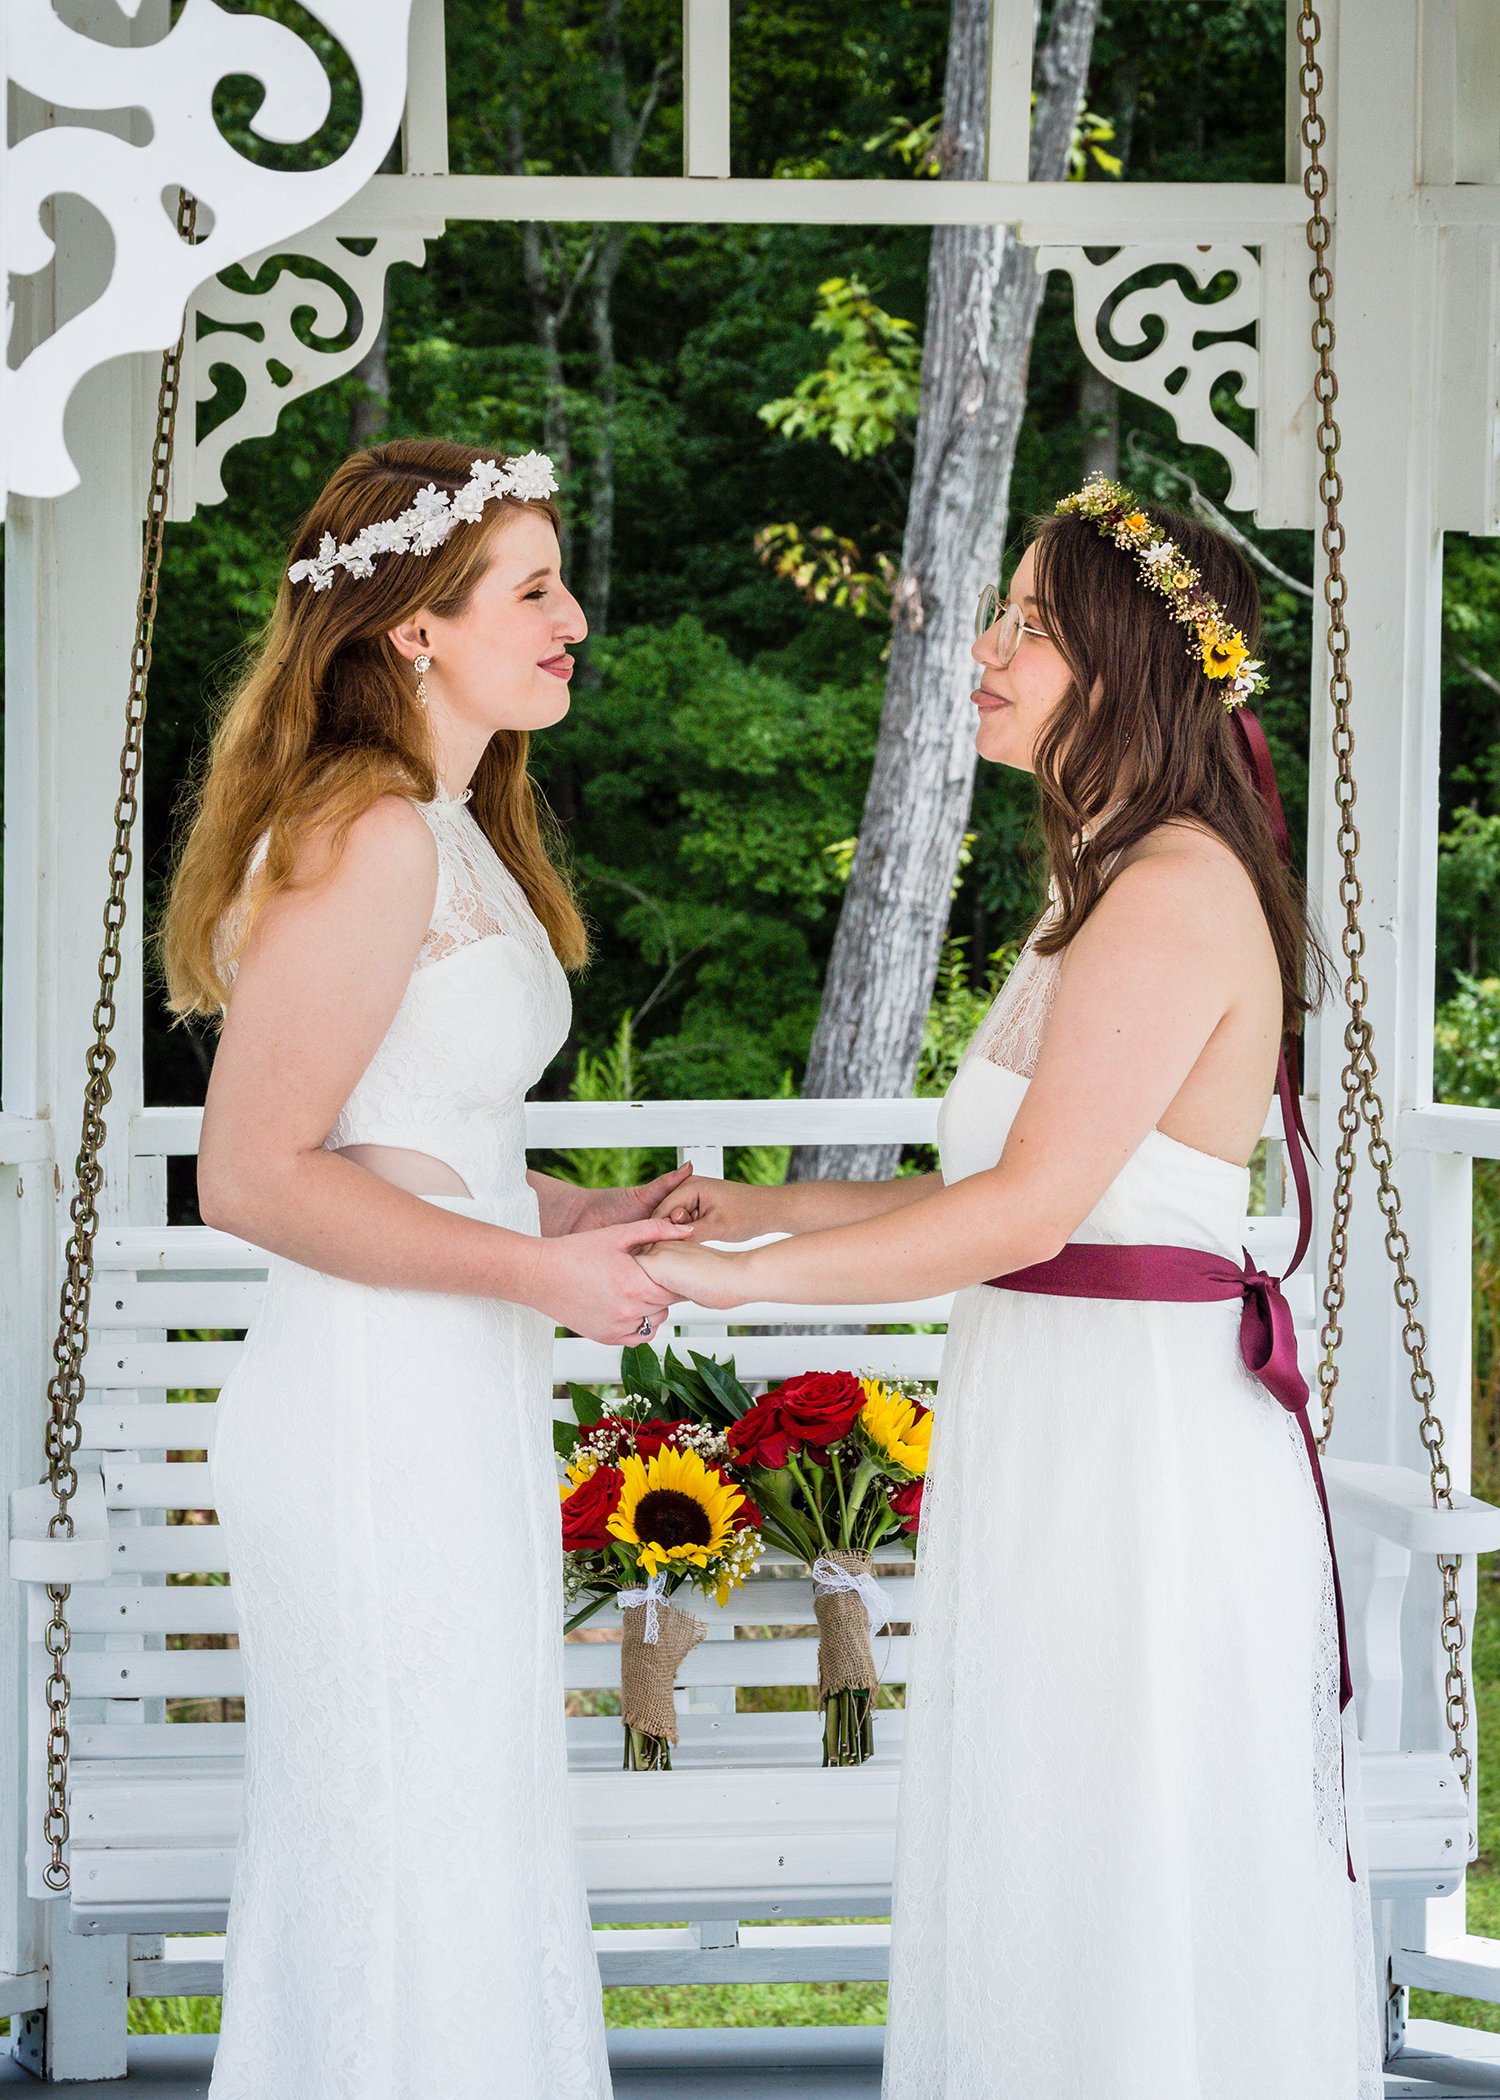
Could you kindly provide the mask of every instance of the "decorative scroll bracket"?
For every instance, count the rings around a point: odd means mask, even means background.
[[[1215,414],[1211,396],[1216,385],[1231,375],[1239,380],[1239,399],[1246,407],[1260,409],[1260,345],[1222,337],[1261,320],[1260,264],[1255,254],[1244,246],[1213,244],[1193,247],[1132,245],[1118,248],[1103,261],[1093,262],[1083,247],[1044,246],[1035,251],[1038,271],[1061,270],[1072,280],[1076,329],[1081,347],[1094,367],[1123,389],[1165,406],[1184,441],[1208,446],[1223,456],[1231,472],[1228,507],[1245,511],[1258,504],[1260,476],[1256,449]],[[1192,277],[1202,291],[1227,270],[1237,278],[1233,291],[1210,303],[1189,298],[1179,278],[1120,292],[1146,269],[1165,265]],[[1152,323],[1160,324],[1160,340],[1151,349]]]
[[[253,278],[275,258],[286,264],[264,291],[240,291],[215,278],[199,289],[191,311],[185,361],[186,397],[196,405],[212,400],[218,389],[217,371],[227,366],[242,375],[244,399],[193,447],[183,447],[181,467],[173,485],[173,516],[188,517],[197,505],[223,501],[222,466],[227,453],[243,440],[272,435],[283,410],[294,400],[354,369],[367,354],[379,330],[389,270],[395,263],[423,264],[427,240],[442,234],[441,220],[426,226],[363,235],[344,221],[337,233],[325,226],[245,260],[243,267]],[[320,262],[342,281],[337,285],[301,274],[293,266],[300,257]],[[305,334],[299,334],[293,323],[305,316]],[[196,327],[199,319],[213,324],[205,334]],[[353,323],[353,339],[339,342]]]
[[[313,138],[329,114],[329,81],[314,51],[288,28],[263,16],[228,14],[211,0],[188,0],[174,26],[154,44],[109,45],[63,24],[50,0],[6,0],[5,57],[9,79],[45,105],[86,112],[144,111],[149,140],[139,145],[83,123],[64,121],[9,144],[5,159],[4,246],[7,269],[22,276],[46,269],[56,248],[40,217],[49,198],[78,195],[106,220],[113,247],[108,283],[91,305],[56,328],[3,378],[8,488],[30,496],[60,496],[80,481],[62,436],[66,406],[81,377],[106,361],[134,351],[159,351],[175,339],[193,289],[246,256],[265,253],[339,209],[377,171],[400,125],[405,97],[411,0],[306,0],[307,9],[341,45],[355,69],[362,98],[358,131],[346,151],[326,167],[288,174],[251,163],[221,135],[211,115],[215,88],[229,75],[249,75],[266,89],[250,127],[261,139],[289,145]],[[173,211],[179,187],[199,198],[212,229],[191,249],[176,236]]]

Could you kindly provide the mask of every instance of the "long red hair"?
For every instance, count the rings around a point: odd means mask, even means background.
[[[241,949],[259,908],[289,882],[299,843],[314,825],[327,825],[330,851],[336,856],[355,818],[389,792],[429,801],[439,790],[425,714],[416,701],[411,667],[389,641],[389,631],[424,606],[445,619],[460,616],[490,559],[493,537],[523,505],[508,496],[487,502],[478,519],[461,524],[430,554],[383,553],[367,578],[336,571],[332,587],[320,592],[282,576],[272,616],[214,732],[206,768],[184,798],[182,838],[158,941],[172,1013],[218,1015],[229,999],[224,965]],[[527,772],[528,732],[500,730],[491,738],[473,778],[469,809],[521,886],[564,966],[576,972],[590,959],[588,933],[575,899],[562,832]],[[454,492],[466,483],[474,460],[493,456],[457,443],[415,438],[383,444],[344,459],[307,513],[296,535],[292,559],[312,555],[325,532],[342,542],[406,509],[428,482]],[[268,832],[266,856],[247,895],[241,895],[253,847]],[[550,498],[526,502],[560,530],[560,514]]]

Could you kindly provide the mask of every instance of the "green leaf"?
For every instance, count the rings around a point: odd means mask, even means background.
[[[568,1390],[577,1421],[582,1426],[589,1427],[596,1423],[607,1410],[602,1394],[596,1390],[569,1381]]]
[[[621,1353],[621,1381],[628,1392],[646,1400],[654,1406],[659,1405],[662,1393],[661,1365],[653,1349],[644,1342],[624,1348]]]
[[[739,1419],[753,1403],[751,1396],[736,1375],[732,1357],[727,1366],[715,1359],[690,1350],[694,1363],[731,1422]]]

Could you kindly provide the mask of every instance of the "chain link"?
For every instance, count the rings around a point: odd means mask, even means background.
[[[120,949],[143,752],[143,734],[185,334],[162,355],[127,707],[98,977],[100,989],[93,1013],[74,1197],[48,1397],[46,1440],[48,1480],[58,1502],[47,1535],[72,1538],[75,1526],[68,1506],[78,1487],[73,1460],[82,1436],[76,1413],[86,1388],[81,1364],[87,1347],[102,1169],[100,1161],[115,1053],[110,1040],[116,1019],[115,990],[121,967]],[[51,1855],[42,1875],[48,1888],[60,1894],[70,1888],[70,1868],[63,1855],[69,1835],[68,1784],[70,1745],[67,1715],[71,1689],[63,1663],[72,1642],[65,1609],[72,1585],[46,1585],[53,1611],[43,1637],[53,1665],[48,1681],[47,1798],[44,1831]],[[197,201],[182,191],[177,210],[177,234],[191,244],[196,233]]]
[[[1333,409],[1338,390],[1332,359],[1336,338],[1331,312],[1333,281],[1328,256],[1332,228],[1323,208],[1329,178],[1321,156],[1328,130],[1318,102],[1325,82],[1317,54],[1321,25],[1311,0],[1301,0],[1297,31],[1302,53],[1299,81],[1303,105],[1301,137],[1307,152],[1302,184],[1310,209],[1306,235],[1314,260],[1308,284],[1317,309],[1311,337],[1318,361],[1313,393],[1320,409],[1317,437],[1321,460],[1318,493],[1324,508],[1325,600],[1327,605],[1338,849],[1342,863],[1339,893],[1345,916],[1341,944],[1348,972],[1342,988],[1348,1011],[1332,1216],[1318,1375],[1322,1423],[1318,1450],[1326,1452],[1334,1421],[1356,1142],[1364,1123],[1391,1263],[1413,1398],[1421,1411],[1419,1433],[1428,1456],[1433,1506],[1452,1508],[1452,1480],[1444,1454],[1444,1428],[1434,1409],[1435,1382],[1426,1360],[1427,1336],[1416,1310],[1419,1292],[1409,1268],[1410,1254],[1384,1121],[1362,963],[1366,944],[1360,921],[1363,893],[1357,865],[1360,837],[1356,822],[1344,571],[1345,536],[1339,512],[1343,490],[1338,464],[1340,429]],[[1462,1657],[1465,1639],[1458,1589],[1461,1556],[1438,1555],[1443,1601],[1441,1640],[1446,1654],[1445,1717],[1466,1799],[1471,1797],[1472,1761],[1467,1739],[1471,1702]]]

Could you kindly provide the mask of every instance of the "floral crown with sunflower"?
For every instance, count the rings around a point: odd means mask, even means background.
[[[1203,586],[1198,572],[1174,541],[1152,524],[1130,491],[1097,472],[1087,478],[1081,489],[1057,502],[1056,512],[1087,518],[1102,536],[1136,558],[1144,581],[1167,601],[1172,617],[1193,631],[1188,653],[1198,659],[1205,675],[1212,681],[1229,681],[1222,703],[1230,711],[1269,685],[1261,661],[1250,657],[1246,638],[1228,619],[1219,603]]]
[[[530,451],[505,463],[481,456],[472,463],[466,484],[455,492],[440,490],[430,481],[409,507],[398,515],[366,526],[353,540],[338,544],[331,533],[323,533],[316,555],[293,563],[285,573],[293,584],[310,579],[314,593],[329,589],[339,567],[358,579],[372,574],[375,557],[390,552],[409,552],[424,556],[446,540],[458,523],[478,519],[487,500],[509,496],[520,501],[537,501],[558,491],[551,458]]]

